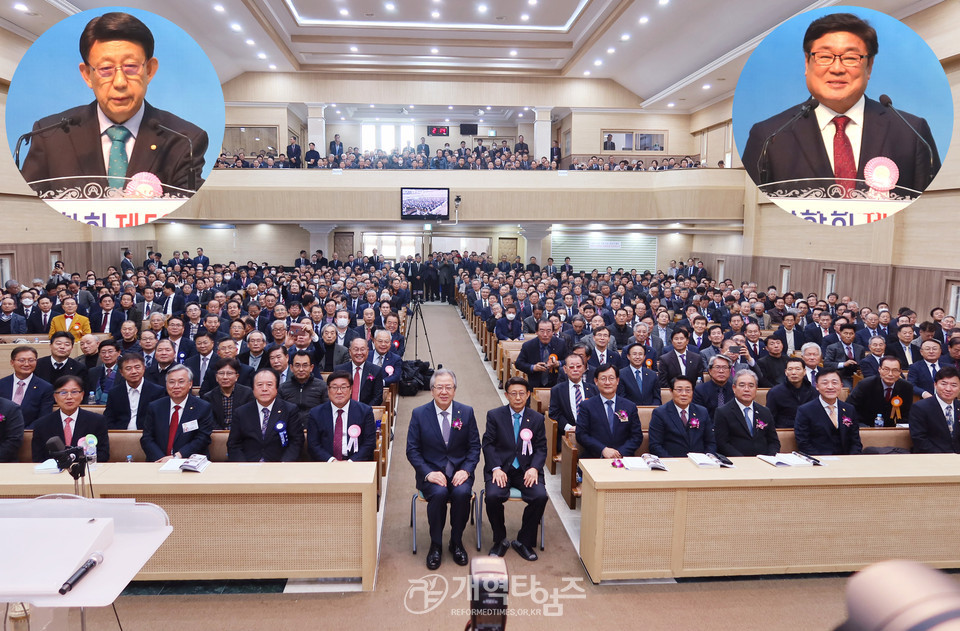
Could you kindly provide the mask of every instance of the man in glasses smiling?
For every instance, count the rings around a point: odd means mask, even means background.
[[[873,158],[882,157],[894,163],[899,172],[898,186],[923,191],[940,168],[940,159],[929,126],[922,118],[901,111],[909,126],[889,108],[865,95],[879,46],[876,30],[861,18],[849,13],[835,13],[814,20],[807,29],[803,41],[807,89],[817,104],[810,112],[811,101],[793,107],[753,126],[743,153],[743,165],[757,184],[804,178],[836,179],[838,183],[853,179],[864,180],[866,166]]]
[[[83,183],[93,181],[107,184],[112,188],[124,188],[128,178],[143,172],[154,174],[163,184],[185,189],[201,185],[199,175],[203,167],[203,158],[208,142],[207,134],[198,127],[168,112],[152,107],[145,99],[147,87],[158,71],[159,63],[154,56],[154,38],[148,27],[133,15],[115,12],[92,18],[80,35],[79,46],[82,59],[79,69],[84,82],[93,90],[95,102],[43,118],[35,123],[34,130],[63,123],[33,137],[21,173],[38,193],[80,186],[76,176],[84,176]],[[193,143],[192,162],[188,140],[178,134],[188,137]],[[72,178],[65,180],[46,181],[54,178]]]

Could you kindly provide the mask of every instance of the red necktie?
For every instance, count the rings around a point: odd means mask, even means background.
[[[107,332],[107,328],[109,320],[109,312],[105,312],[103,315],[103,320],[101,326],[101,332],[104,332],[103,333]]]
[[[72,444],[73,434],[71,424],[73,421],[72,417],[67,417],[64,421],[65,425],[64,430],[64,438],[66,446],[71,446]]]
[[[892,387],[888,385],[885,389],[885,399],[888,403],[891,399],[892,395]]]
[[[361,367],[357,367],[355,373],[352,389],[352,399],[356,401],[360,401],[359,397],[361,381]]]
[[[837,116],[833,120],[836,130],[834,138],[834,171],[837,184],[843,187],[846,198],[855,187],[853,180],[857,177],[857,170],[851,143],[845,132],[845,128],[851,119],[846,116]]]
[[[173,414],[171,416],[169,428],[169,433],[168,444],[166,452],[167,455],[173,455],[173,451],[174,441],[179,423],[179,413],[180,405],[175,405]]]
[[[343,438],[343,409],[337,409],[337,418],[335,424],[333,439],[333,454],[337,461],[343,460],[342,442]]]
[[[687,426],[687,414],[686,410],[682,410],[681,409],[680,414],[681,421],[684,426]]]

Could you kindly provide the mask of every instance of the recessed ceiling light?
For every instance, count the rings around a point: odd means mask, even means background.
[[[477,7],[478,12],[482,13],[486,13],[488,9],[486,5],[482,4]]]
[[[668,104],[667,102],[667,107],[670,108],[675,107],[675,103],[671,102],[669,102]]]
[[[254,46],[255,45],[255,41],[252,39],[247,39],[246,38],[245,43],[250,46]]]
[[[409,109],[413,109],[416,107],[413,105],[409,105]]]
[[[523,21],[528,21],[529,19],[529,15],[527,14],[522,14],[519,18]]]
[[[517,56],[518,52],[516,50],[512,50],[509,52],[510,56]]]
[[[584,76],[590,76],[591,74],[591,72],[589,70],[585,70],[583,73]]]
[[[216,12],[221,13],[225,13],[225,9],[222,4],[217,4],[213,7]],[[14,4],[14,8],[19,11],[25,11],[27,7],[21,3],[19,3],[15,5]],[[25,7],[22,9],[19,7]]]
[[[378,121],[381,119],[379,117],[375,117],[375,120]]]
[[[345,17],[349,15],[349,10],[345,8],[341,8],[339,11],[339,13],[340,15]]]
[[[450,105],[451,106],[448,106],[449,111],[450,110],[454,109],[454,106]]]
[[[450,120],[449,118],[445,118],[445,122],[449,122]]]
[[[431,13],[431,17],[435,19],[437,19],[441,16],[440,15],[439,11],[434,11]]]
[[[523,117],[523,114],[522,113],[518,113],[518,117]]]
[[[374,108],[375,106],[374,104],[370,104],[369,106],[370,108]]]
[[[649,20],[648,16],[641,16],[639,20],[639,24],[647,24]]]
[[[350,52],[355,53],[359,52],[358,51],[358,47],[354,46],[351,46],[350,48]]]
[[[491,106],[486,106],[486,110],[491,110]]]
[[[711,87],[711,85],[709,84],[704,84],[702,87],[703,90],[709,90]]]
[[[229,26],[233,31],[238,32],[242,31],[242,26],[237,23],[233,23]]]
[[[267,57],[266,53],[262,52],[258,52],[257,57],[260,59],[266,59]]]
[[[623,41],[629,41],[631,36],[630,35],[629,33],[625,33],[620,36],[620,40]]]
[[[432,48],[430,52],[433,54],[438,54],[439,52],[440,51],[436,48]]]
[[[602,61],[601,59],[598,59],[594,61],[594,66],[601,66],[603,62]]]
[[[537,4],[537,0],[528,0],[528,4],[531,6],[535,6]]]
[[[670,0],[659,0],[659,4],[662,6],[664,6],[668,4]]]
[[[271,64],[268,66],[270,70],[276,70],[277,68],[278,67],[274,64]]]
[[[385,5],[386,10],[389,11],[395,11],[396,7],[394,3],[392,2],[387,2]]]
[[[615,52],[615,48],[611,47],[607,49],[607,53],[609,54],[613,54]]]
[[[345,120],[345,117],[341,116],[340,120],[343,121]]]
[[[481,123],[484,122],[484,119],[481,118],[477,121]]]
[[[333,103],[328,105],[331,107],[337,108],[337,104]]]
[[[341,114],[341,110],[336,110],[335,113],[337,114]]]

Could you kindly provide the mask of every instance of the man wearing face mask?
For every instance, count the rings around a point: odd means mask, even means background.
[[[522,324],[517,318],[517,309],[515,305],[511,304],[506,309],[505,316],[497,321],[494,332],[498,340],[515,340],[519,339],[522,333]]]

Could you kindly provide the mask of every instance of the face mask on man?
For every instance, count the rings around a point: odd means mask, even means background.
[[[506,315],[506,319],[509,321],[513,321],[514,320],[516,316],[515,313],[507,313]]]
[[[346,328],[349,324],[349,320],[345,318],[339,318],[336,320],[336,324],[338,328]]]
[[[25,307],[31,307],[34,303],[34,301],[30,298],[24,298],[21,300],[21,304]]]

